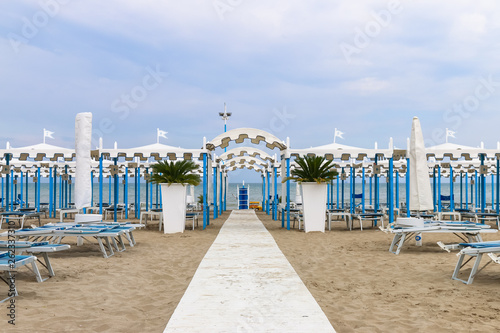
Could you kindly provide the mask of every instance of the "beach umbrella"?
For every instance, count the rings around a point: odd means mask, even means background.
[[[434,208],[432,198],[432,193],[429,178],[429,170],[427,162],[426,152],[424,142],[421,126],[418,117],[414,117],[412,124],[410,147],[410,205],[409,209],[416,211],[426,211]]]
[[[91,182],[91,169],[92,165],[91,160],[91,146],[92,124],[92,113],[80,113],[76,115],[75,124],[75,149],[76,155],[75,188],[75,207],[78,209],[91,206],[91,197],[92,193]]]

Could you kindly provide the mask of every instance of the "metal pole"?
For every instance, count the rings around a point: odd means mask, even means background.
[[[468,176],[469,178],[467,171],[465,174],[465,201],[466,201],[465,205],[465,209],[467,210],[469,209],[468,200],[469,202],[468,191],[469,187],[468,186]]]
[[[119,186],[118,175],[118,170],[116,170],[116,172],[113,178],[114,192],[114,222],[117,222],[117,207],[119,199],[119,189],[118,184]],[[114,158],[114,165],[117,166],[117,158]]]
[[[134,208],[135,214],[135,218],[139,218],[140,216],[140,211],[141,209],[139,200],[138,195],[138,191],[139,187],[138,182],[139,177],[138,173],[138,169],[136,166],[134,169],[134,200],[135,210]]]
[[[148,211],[149,210],[150,200],[152,200],[152,194],[150,199],[149,192],[150,192],[149,190],[150,186],[151,188],[149,180],[146,179],[146,191],[145,189],[146,197],[146,211]],[[148,172],[148,168],[145,168],[145,174],[149,174]],[[128,170],[128,168],[125,169]]]
[[[374,212],[377,213],[378,213],[379,205],[379,191],[378,186],[379,188],[378,174],[375,174],[374,177],[374,193],[375,191],[374,200]],[[378,163],[378,155],[375,155],[375,165],[379,164]]]
[[[265,174],[264,172],[261,176],[262,182],[262,210],[265,211],[265,201],[266,191]]]
[[[442,210],[441,189],[441,166],[438,166],[438,212],[441,212]]]
[[[273,210],[274,220],[277,220],[278,218],[278,206],[279,200],[278,191],[277,189],[278,183],[277,168],[275,167],[273,168],[274,176],[274,191]]]
[[[286,182],[287,200],[286,204],[287,216],[287,230],[290,230],[290,179],[289,181],[290,173],[290,157],[286,158],[286,176],[288,180]]]
[[[355,174],[354,169],[351,165],[350,170],[350,210],[351,214],[354,214],[355,210],[355,187],[354,189],[355,183]]]
[[[53,206],[52,217],[55,218],[56,216],[56,210],[57,192],[57,166],[54,166],[54,172],[53,177],[54,185],[53,183],[54,188],[53,195]]]
[[[463,174],[461,170],[460,173],[460,208],[463,209]]]
[[[266,206],[266,210],[268,216],[270,213],[270,176],[269,171],[266,171],[267,183],[267,191]],[[272,217],[274,220],[274,213]]]
[[[219,186],[220,188],[219,195],[220,193],[219,202],[219,215],[222,215],[223,213],[223,177],[223,173],[221,169],[220,174],[220,182]]]
[[[339,178],[337,175],[336,184],[336,193],[337,191],[336,200],[336,204],[337,210],[340,206],[340,193]]]
[[[124,182],[125,180],[124,189],[124,195],[125,213],[125,219],[128,219],[128,165],[125,169]]]
[[[91,174],[91,207],[95,206],[94,205],[94,172],[92,169]]]
[[[68,180],[65,180],[64,183],[65,192],[64,201],[64,207],[67,208],[68,208]],[[67,178],[68,176],[68,167],[69,166],[65,165],[65,172]],[[40,200],[40,195],[39,197],[39,202]],[[39,184],[40,186],[40,181]]]
[[[500,161],[497,155],[496,172],[496,213],[499,214],[500,214]]]
[[[362,212],[364,215],[365,211],[365,188],[366,182],[365,173],[365,169],[363,166],[362,171]]]
[[[342,209],[344,209],[344,205],[345,187],[345,181],[343,178],[341,181],[341,201]],[[342,168],[342,174],[343,176],[345,174],[345,170],[343,166]]]
[[[389,160],[389,201],[388,205],[389,211],[389,223],[393,223],[394,221],[394,197],[393,188],[394,190],[393,183],[394,178],[393,169],[393,159],[392,156]]]
[[[99,212],[102,216],[103,212],[103,168],[103,159],[102,155],[100,155],[99,162]]]
[[[406,191],[406,201],[407,215],[406,215],[408,218],[411,217],[410,197],[410,158],[407,158],[406,177],[405,189]]]
[[[399,201],[399,173],[397,170],[395,173],[395,189],[396,187],[395,192],[395,206],[398,210],[400,208]]]
[[[7,210],[11,210],[9,208],[9,188],[10,174],[8,171],[6,174],[6,179],[5,183],[6,187],[5,196],[5,206]],[[6,165],[9,166],[10,164],[10,154],[6,154],[5,157],[6,161]]]
[[[475,182],[474,187],[475,193],[475,207],[476,209],[480,206],[477,205],[480,205],[479,201],[479,193],[478,174],[476,169],[475,172]]]
[[[208,172],[207,168],[208,162],[208,158],[207,153],[204,153],[203,156],[203,229],[205,230],[208,224],[208,206],[207,202],[208,186]]]
[[[38,196],[37,205],[37,212],[40,212],[40,195],[41,181],[41,177],[40,168],[39,166],[37,171],[38,173],[38,177],[37,198]]]
[[[54,193],[53,184],[53,180],[52,167],[50,167],[49,172],[49,216],[50,218],[52,213],[53,207],[53,191]]]
[[[481,188],[480,186],[481,192],[481,213],[483,213],[485,212],[486,204],[486,192],[485,175],[482,171],[480,176],[481,180]],[[485,156],[484,154],[480,154],[481,166],[484,166],[484,162]]]
[[[451,165],[450,166],[450,202],[450,211],[453,212],[454,210],[454,192],[453,175],[453,169]]]
[[[214,206],[213,217],[214,219],[218,218],[217,196],[217,167],[214,167],[212,168],[213,172],[213,202]]]
[[[20,202],[21,208],[24,208],[23,193],[23,173],[24,172],[20,171]],[[27,201],[26,204],[27,206]]]

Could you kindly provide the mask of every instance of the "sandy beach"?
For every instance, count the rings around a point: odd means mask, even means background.
[[[158,231],[158,220],[148,225],[146,230],[136,230],[134,235],[137,242],[137,246],[130,248],[126,242],[126,251],[119,253],[108,259],[103,258],[97,245],[90,244],[78,247],[71,238],[68,239],[73,248],[66,251],[50,255],[56,276],[42,283],[37,283],[32,273],[25,269],[20,269],[17,278],[17,285],[20,296],[16,298],[16,326],[14,330],[7,323],[4,302],[1,307],[0,332],[163,332],[169,319],[188,286],[199,264],[216,237],[222,224],[229,215],[228,211],[220,218],[212,222],[204,232],[201,227],[194,230],[187,229],[183,234],[166,235]]]
[[[479,274],[471,286],[450,279],[457,260],[456,254],[443,252],[437,245],[436,241],[457,242],[454,235],[425,235],[423,247],[416,247],[413,242],[408,242],[398,257],[388,251],[392,236],[375,229],[346,231],[345,223],[334,223],[330,232],[305,234],[296,230],[288,231],[281,229],[281,222],[273,221],[264,214],[259,216],[273,236],[281,249],[326,314],[338,333],[359,332],[497,332],[500,328],[498,317],[500,307],[500,265],[490,265]],[[499,234],[483,238],[488,241],[498,239]]]
[[[436,241],[452,242],[455,236],[426,236],[422,248],[409,243],[399,256],[387,252],[392,237],[374,229],[347,231],[344,224],[335,224],[331,232],[306,234],[296,230],[288,231],[281,229],[281,224],[262,213],[257,214],[276,240],[278,245],[324,311],[337,332],[494,332],[500,328],[500,323],[497,318],[500,308],[500,265],[490,265],[480,273],[472,285],[467,286],[450,278],[458,257],[438,249]],[[213,222],[207,230],[187,230],[183,234],[165,235],[159,232],[155,223],[135,233],[137,246],[108,259],[103,258],[96,245],[73,246],[70,250],[50,256],[57,276],[39,285],[29,271],[22,269],[18,275],[18,286],[20,295],[17,299],[16,328],[12,329],[4,318],[0,323],[0,332],[162,332],[189,284],[200,262],[217,235],[229,212]],[[484,239],[495,240],[495,234]]]

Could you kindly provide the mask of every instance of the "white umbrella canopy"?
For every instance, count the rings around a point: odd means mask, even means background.
[[[427,162],[426,151],[421,126],[418,117],[413,117],[410,144],[410,198],[409,209],[416,211],[426,211],[434,208],[432,197],[432,192],[429,177],[429,168]]]

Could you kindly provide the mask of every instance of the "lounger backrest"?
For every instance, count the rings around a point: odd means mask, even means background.
[[[100,214],[76,214],[75,217],[75,222],[77,223],[96,222],[101,222],[102,220],[102,215]]]

